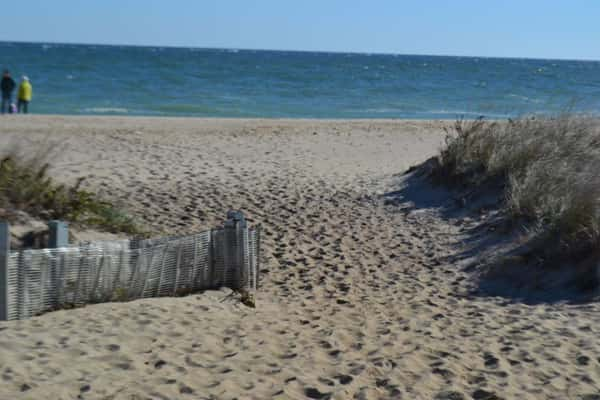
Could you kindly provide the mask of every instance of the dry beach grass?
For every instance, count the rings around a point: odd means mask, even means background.
[[[343,121],[53,117],[2,118],[0,143],[20,142],[26,148],[51,137],[64,145],[49,173],[58,181],[70,185],[83,175],[89,175],[84,187],[107,196],[156,232],[183,233],[207,228],[222,222],[226,209],[242,209],[253,223],[263,224],[262,282],[255,310],[233,300],[225,290],[178,298],[151,299],[127,303],[109,303],[51,313],[24,321],[0,323],[0,398],[105,399],[472,399],[594,399],[600,392],[600,307],[597,303],[571,304],[563,302],[527,304],[509,298],[476,296],[462,255],[476,220],[444,216],[438,205],[453,201],[448,191],[423,185],[416,191],[406,190],[405,169],[438,153],[444,137],[442,121]],[[395,202],[384,202],[385,193],[397,193]]]
[[[553,117],[526,117],[504,122],[478,120],[474,121],[458,121],[447,139],[446,145],[439,157],[439,165],[432,173],[437,179],[453,186],[480,187],[491,181],[497,181],[501,189],[506,216],[514,220],[521,220],[532,229],[531,236],[537,243],[538,253],[546,259],[572,257],[584,257],[600,248],[600,152],[600,121],[594,118],[571,114],[566,114]]]

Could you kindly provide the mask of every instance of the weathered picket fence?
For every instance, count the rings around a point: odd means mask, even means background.
[[[139,240],[128,240],[82,243],[76,246],[69,246],[65,225],[56,222],[51,225],[51,249],[10,251],[9,227],[7,223],[0,223],[0,320],[10,320],[23,319],[52,310],[108,301],[123,301],[151,297],[180,295],[197,291],[222,287],[237,289],[256,290],[258,282],[260,231],[258,227],[248,227],[242,212],[228,212],[227,220],[223,227],[187,236]]]

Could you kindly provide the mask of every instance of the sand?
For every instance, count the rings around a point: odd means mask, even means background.
[[[600,399],[600,307],[597,303],[569,304],[563,302],[526,304],[511,298],[479,296],[473,290],[468,264],[469,227],[477,221],[447,217],[438,206],[453,199],[445,192],[425,187],[415,191],[400,191],[408,182],[401,175],[408,167],[433,155],[443,142],[445,121],[379,121],[243,120],[37,116],[0,118],[0,144],[60,142],[51,173],[64,183],[89,175],[86,185],[112,199],[157,232],[182,233],[205,229],[221,223],[228,208],[240,208],[253,223],[263,224],[262,280],[255,309],[242,306],[226,289],[180,298],[149,299],[127,303],[109,303],[50,313],[30,320],[0,323],[0,399],[320,399]],[[382,196],[395,191],[394,201]]]

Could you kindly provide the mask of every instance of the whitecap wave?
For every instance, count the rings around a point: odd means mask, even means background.
[[[405,110],[398,108],[387,108],[383,107],[381,108],[371,108],[356,110],[350,110],[351,112],[372,113],[400,113],[405,112]]]
[[[525,101],[525,102],[536,103],[541,103],[541,100],[537,99],[535,99],[525,96],[517,94],[510,93],[509,95],[508,93],[508,97],[514,98]]]
[[[486,112],[454,110],[443,110],[437,110],[419,111],[415,112],[416,114],[427,115],[445,115],[457,117],[462,117],[460,116],[468,117],[481,117],[501,119],[506,118],[510,116],[509,114]]]
[[[124,108],[112,107],[91,107],[93,108],[88,108],[84,109],[85,112],[92,113],[102,114],[113,113],[117,113],[124,114],[129,112],[128,109]]]

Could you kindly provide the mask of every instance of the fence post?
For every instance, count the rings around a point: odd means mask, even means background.
[[[236,223],[236,234],[238,242],[238,280],[240,288],[245,288],[248,283],[248,273],[247,266],[245,261],[246,257],[245,256],[247,252],[247,240],[246,236],[247,224],[243,212],[238,212]]]
[[[259,284],[260,262],[260,251],[261,229],[263,228],[259,224],[254,231],[254,241],[252,242],[253,248],[253,254],[254,258],[252,262],[253,267],[252,274],[253,272],[252,281],[252,289],[257,291]]]
[[[231,230],[231,234],[228,238],[228,251],[232,252],[230,260],[233,260],[235,283],[236,288],[242,288],[247,282],[247,271],[245,271],[245,266],[244,259],[246,244],[245,236],[246,222],[243,212],[239,211],[228,211],[227,216],[227,221],[226,226]]]
[[[48,222],[49,232],[50,232],[49,239],[49,248],[53,248],[68,247],[69,239],[68,230],[68,226],[66,222],[55,220]]]
[[[207,257],[208,259],[208,268],[205,272],[204,276],[205,280],[203,283],[202,289],[213,289],[215,285],[217,273],[216,275],[216,254],[215,241],[216,233],[214,229],[211,229],[209,234],[208,253]]]
[[[224,223],[222,252],[223,262],[222,281],[218,283],[222,286],[228,287],[233,289],[237,289],[237,284],[232,277],[232,269],[234,274],[237,274],[236,252],[235,250],[237,247],[235,233],[235,220],[230,217],[231,212],[227,212],[227,221]]]
[[[4,321],[8,320],[8,265],[10,249],[10,226],[8,222],[0,222],[0,321]]]

